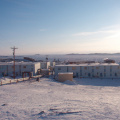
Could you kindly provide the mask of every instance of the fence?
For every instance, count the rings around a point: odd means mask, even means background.
[[[29,77],[16,79],[12,79],[4,80],[0,80],[0,85],[10,84],[15,83],[17,83],[21,81],[26,81],[31,79],[32,78],[39,78],[43,76],[41,75],[36,75],[38,76],[34,76],[30,78]]]

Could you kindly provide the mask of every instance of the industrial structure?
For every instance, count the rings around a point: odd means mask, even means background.
[[[13,62],[13,77],[15,80],[15,75],[16,77],[15,72],[15,50],[17,49],[19,49],[14,46],[15,47],[11,48],[13,51],[13,57],[14,61]]]

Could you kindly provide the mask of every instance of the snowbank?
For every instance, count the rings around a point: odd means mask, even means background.
[[[66,80],[66,81],[62,83],[70,85],[76,85],[77,83],[73,80],[74,81]]]

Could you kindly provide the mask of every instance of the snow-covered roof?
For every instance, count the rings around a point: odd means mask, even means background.
[[[59,67],[64,66],[118,66],[120,64],[114,63],[89,63],[85,64],[66,64],[62,65],[64,64],[60,65],[54,65]]]
[[[47,64],[45,63],[50,63],[50,61],[45,62],[45,61],[39,63]]]
[[[61,73],[57,73],[60,74],[73,74],[73,72],[63,72]]]
[[[31,65],[38,64],[40,62],[15,62],[15,65]],[[13,65],[13,62],[0,62],[0,65]]]

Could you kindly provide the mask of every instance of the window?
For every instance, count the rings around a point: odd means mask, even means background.
[[[102,73],[100,73],[101,78],[102,77]]]
[[[60,66],[59,68],[58,66],[58,70],[61,70]]]
[[[96,69],[99,69],[99,67],[96,67]]]
[[[23,68],[26,68],[26,66],[23,66]]]
[[[106,77],[106,73],[104,73],[104,77]]]
[[[80,76],[78,75],[80,74],[76,73],[76,77]]]
[[[72,70],[76,70],[76,67],[72,67]]]
[[[87,67],[84,67],[85,70],[87,70]]]
[[[117,73],[115,73],[115,76],[117,76]]]
[[[82,76],[82,70],[80,70],[80,76]]]
[[[89,72],[88,74],[89,78],[91,75]]]

